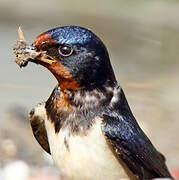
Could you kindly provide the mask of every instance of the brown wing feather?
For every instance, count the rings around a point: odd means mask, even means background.
[[[50,150],[47,134],[45,126],[45,120],[47,117],[46,115],[45,102],[41,103],[40,103],[36,106],[30,111],[30,117],[29,115],[30,123],[32,128],[33,134],[36,139],[43,149],[50,154]]]

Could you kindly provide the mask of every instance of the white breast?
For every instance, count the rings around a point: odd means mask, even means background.
[[[51,152],[55,163],[60,169],[63,173],[72,179],[77,180],[103,180],[136,179],[128,169],[122,162],[122,161],[116,158],[107,143],[102,133],[101,128],[101,120],[97,119],[95,123],[86,136],[74,135],[69,136],[69,132],[68,129],[63,130],[56,134],[54,130],[54,125],[48,120],[46,120],[46,126]],[[65,145],[65,139],[68,145]]]

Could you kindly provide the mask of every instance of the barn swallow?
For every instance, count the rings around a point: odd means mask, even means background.
[[[55,88],[47,101],[39,104],[30,111],[30,120],[34,136],[45,151],[51,154],[56,165],[68,177],[75,180],[116,180],[123,179],[138,180],[160,178],[172,178],[165,163],[165,158],[154,146],[139,126],[135,118],[132,113],[120,84],[116,80],[110,61],[108,52],[104,44],[94,33],[87,29],[76,26],[66,26],[49,30],[38,36],[30,47],[33,52],[33,58],[30,54],[21,66],[26,65],[28,61],[34,62],[43,66],[50,70],[57,80],[58,84]],[[17,50],[15,55],[18,57]]]

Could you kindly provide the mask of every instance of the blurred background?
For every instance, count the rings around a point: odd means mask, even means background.
[[[58,26],[71,25],[76,25],[83,26],[90,29],[102,39],[108,48],[111,59],[117,78],[124,90],[132,110],[139,123],[156,147],[166,156],[169,169],[173,171],[179,168],[179,58],[179,1],[175,0],[144,0],[98,0],[83,1],[81,0],[71,0],[67,1],[63,0],[31,0],[27,1],[21,0],[0,0],[0,51],[1,55],[0,76],[0,180],[27,180],[47,179],[55,180],[60,176],[60,172],[56,170],[50,157],[41,148],[37,143],[32,134],[30,125],[28,121],[28,113],[32,107],[38,103],[47,99],[57,83],[51,74],[43,67],[31,64],[24,69],[20,69],[14,61],[15,59],[12,48],[18,38],[17,34],[17,30],[20,24],[24,31],[26,39],[31,44],[37,35],[47,30]]]

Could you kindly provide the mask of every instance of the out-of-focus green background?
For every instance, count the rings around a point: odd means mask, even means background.
[[[31,0],[27,1],[23,0],[0,0],[0,83],[0,169],[0,174],[7,165],[13,161],[22,160],[32,168],[41,168],[49,166],[49,160],[33,137],[28,120],[28,113],[32,107],[38,103],[47,99],[57,82],[48,71],[42,67],[31,64],[25,69],[21,69],[14,63],[15,57],[12,50],[13,45],[18,38],[17,33],[18,26],[22,25],[26,38],[29,43],[34,41],[35,37],[44,31],[58,26],[71,25],[79,25],[90,29],[98,35],[104,42],[108,48],[112,63],[114,69],[118,80],[123,88],[136,118],[153,143],[166,157],[169,168],[173,170],[179,167],[179,1],[168,0],[137,0],[92,0],[88,1],[80,0]]]

